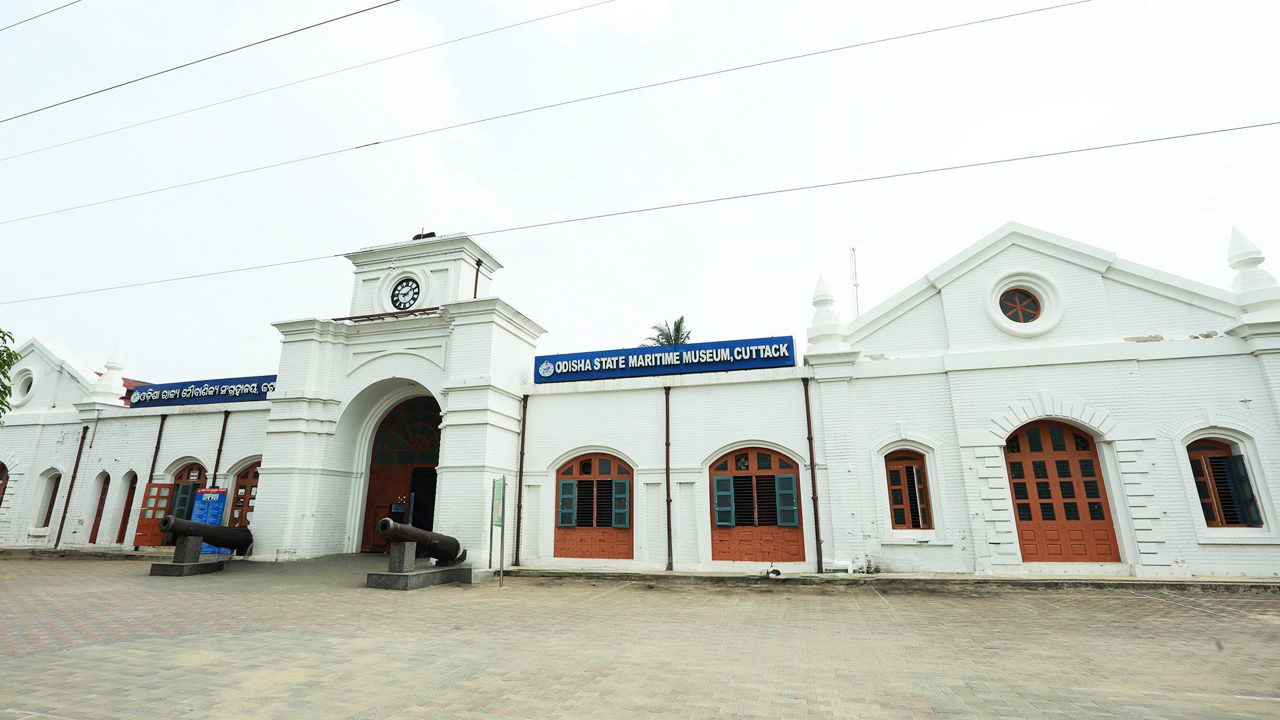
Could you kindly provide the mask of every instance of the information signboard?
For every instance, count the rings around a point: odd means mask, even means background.
[[[795,365],[794,338],[787,336],[620,349],[540,356],[534,358],[534,383],[545,383],[598,380],[618,378],[791,367]]]
[[[201,488],[197,492],[192,511],[191,521],[214,525],[221,526],[227,497],[227,488]],[[215,547],[206,543],[201,544],[201,554],[229,554],[231,550]]]

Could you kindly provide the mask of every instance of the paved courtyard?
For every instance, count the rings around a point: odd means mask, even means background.
[[[867,588],[746,588],[524,578],[473,586],[452,586],[405,593],[363,589],[363,572],[381,566],[378,557],[347,557],[293,564],[237,563],[225,573],[185,579],[149,578],[147,563],[134,561],[0,558],[0,720],[30,718],[584,718],[651,717],[786,718],[833,717],[906,718],[963,717],[1280,718],[1280,595],[1109,591],[1018,591],[893,593]]]

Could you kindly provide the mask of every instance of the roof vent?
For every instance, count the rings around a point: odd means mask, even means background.
[[[412,239],[413,241],[428,239],[436,237],[436,233],[434,232],[424,232],[414,235]]]

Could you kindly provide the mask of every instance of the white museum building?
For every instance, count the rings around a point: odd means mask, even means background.
[[[917,572],[1155,576],[1280,576],[1280,284],[1262,268],[1263,254],[1236,231],[1226,255],[1237,276],[1226,291],[1120,259],[1108,251],[1013,223],[979,241],[868,313],[845,323],[823,281],[812,295],[812,319],[803,348],[786,336],[537,356],[542,326],[490,292],[499,261],[466,235],[434,236],[349,253],[355,276],[349,317],[277,322],[282,344],[276,375],[156,384],[127,380],[118,354],[97,372],[44,339],[20,345],[11,410],[0,429],[0,548],[130,549],[167,543],[158,523],[167,514],[191,518],[197,497],[224,492],[221,523],[249,526],[255,540],[249,560],[285,561],[331,554],[385,551],[372,526],[384,516],[457,537],[479,568],[504,532],[508,566],[738,572]],[[507,478],[503,527],[492,528],[494,479]]]

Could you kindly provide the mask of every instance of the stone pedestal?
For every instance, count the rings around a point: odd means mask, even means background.
[[[390,546],[388,572],[370,572],[367,576],[366,586],[370,588],[401,590],[412,590],[435,585],[454,583],[472,584],[472,572],[469,567],[447,566],[431,566],[420,570],[416,570],[416,542],[392,542]]]
[[[200,561],[200,552],[203,538],[183,536],[178,538],[175,547],[173,561],[165,563],[158,562],[151,565],[150,576],[183,577],[220,571],[224,569],[225,560],[209,561]]]

